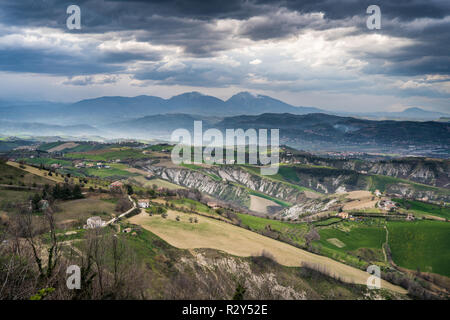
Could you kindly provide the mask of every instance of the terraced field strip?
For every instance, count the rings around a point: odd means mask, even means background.
[[[345,247],[345,244],[343,242],[336,238],[331,238],[327,239],[328,242],[334,245],[339,248],[341,248]]]
[[[48,152],[54,152],[61,151],[65,149],[69,149],[74,148],[80,145],[77,143],[72,142],[68,142],[54,147],[48,150]]]
[[[221,250],[234,255],[247,257],[260,254],[264,250],[270,252],[280,264],[287,266],[302,266],[303,261],[324,267],[332,274],[339,276],[343,281],[360,284],[366,284],[368,273],[333,260],[329,258],[313,254],[284,243],[261,235],[239,227],[216,220],[169,210],[166,220],[158,215],[150,216],[144,212],[129,219],[132,224],[140,225],[163,239],[173,246],[184,249],[209,248]],[[405,290],[382,280],[382,287],[404,294]],[[198,217],[198,223],[189,223],[189,217]],[[178,215],[181,221],[175,220]]]
[[[32,166],[27,165],[23,163],[23,168],[20,168],[21,164],[14,162],[8,161],[7,164],[11,166],[38,176],[42,177],[48,180],[58,183],[63,183],[65,182],[64,178],[60,175],[56,176],[54,173],[51,177],[47,175],[48,171],[46,170],[41,170]],[[86,188],[90,187],[94,187],[97,188],[97,186],[104,187],[108,185],[106,181],[103,185],[99,183],[94,183],[90,180],[85,186]]]
[[[8,165],[15,167],[20,169],[38,176],[40,176],[52,181],[60,183],[64,182],[64,178],[60,176],[52,175],[54,176],[48,176],[46,175],[47,171],[45,170],[40,170],[37,168],[27,165],[23,165],[22,164],[23,168],[21,168],[19,163],[8,161],[7,164]]]
[[[250,210],[261,213],[269,213],[268,207],[273,206],[279,207],[280,206],[276,203],[270,200],[260,197],[254,195],[250,195]]]

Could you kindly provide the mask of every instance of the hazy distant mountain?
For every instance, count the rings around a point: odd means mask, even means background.
[[[166,114],[162,115],[153,115],[126,121],[114,123],[102,126],[102,130],[108,133],[108,137],[145,138],[154,138],[163,137],[168,139],[173,131],[179,128],[183,128],[192,131],[193,129],[194,121],[198,120],[202,120],[206,128],[208,126],[214,122],[206,117],[195,116],[186,114]]]
[[[32,135],[36,136],[49,135],[72,135],[77,136],[92,135],[99,134],[99,130],[91,126],[87,125],[74,125],[66,126],[54,125],[31,122],[20,122],[4,121],[0,120],[0,130],[1,134],[9,136],[20,135]]]
[[[41,122],[46,122],[56,114],[59,114],[64,111],[64,107],[68,105],[67,104],[42,101],[38,102],[22,102],[0,101],[0,120],[26,121]]]
[[[381,119],[379,118],[392,119],[397,119],[426,120],[438,120],[439,118],[448,116],[450,115],[442,112],[428,111],[417,107],[413,107],[404,110],[400,112],[384,112],[366,113],[367,116],[376,118]]]
[[[247,114],[259,114],[267,112],[289,112],[295,114],[303,114],[313,112],[322,112],[323,110],[313,108],[295,107],[273,98],[261,95],[255,95],[245,92],[237,94],[226,101],[196,92],[190,92],[175,96],[169,99],[152,96],[122,97],[102,97],[84,100],[71,104],[61,104],[41,102],[33,105],[23,104],[13,105],[0,102],[0,119],[7,120],[30,120],[55,124],[66,124],[87,123],[93,125],[104,124],[151,115],[170,113],[181,113],[206,116],[225,116]]]
[[[213,127],[219,129],[225,133],[225,129],[280,129],[280,143],[307,150],[353,150],[377,152],[381,150],[389,153],[402,151],[409,153],[413,153],[419,149],[441,149],[440,153],[448,153],[450,144],[450,124],[445,122],[427,121],[429,122],[397,121],[388,120],[380,121],[370,120],[316,113],[302,115],[270,113],[259,115],[243,115],[220,118],[216,117],[206,117],[183,114],[170,114],[150,116],[116,123],[103,127],[102,130],[107,131],[109,137],[144,138],[154,138],[169,139],[172,132],[178,128],[184,128],[192,132],[194,120],[203,120],[203,130]]]
[[[299,115],[314,113],[324,113],[345,116],[355,116],[363,118],[386,119],[437,120],[442,117],[450,116],[444,113],[427,111],[419,108],[411,108],[401,112],[384,112],[362,113],[357,114],[341,112],[333,112],[311,107],[297,107],[265,95],[259,95],[246,92],[239,93],[224,101],[215,97],[195,92],[190,92],[178,95],[168,99],[152,96],[120,97],[122,96],[103,97],[82,100],[76,103],[68,104],[45,102],[22,102],[0,101],[0,120],[8,120],[24,122],[35,122],[59,125],[87,124],[95,126],[134,119],[152,115],[176,113],[181,113],[194,115],[223,117],[241,115],[257,115],[265,113],[287,113]]]
[[[231,114],[246,114],[250,115],[255,114],[260,114],[269,112],[284,113],[302,114],[323,112],[327,111],[311,107],[296,107],[265,95],[257,95],[247,92],[242,92],[233,96],[225,102]]]
[[[450,141],[450,123],[430,121],[426,122],[402,121],[394,121],[390,120],[378,121],[322,114],[295,115],[291,114],[272,114],[253,115],[228,117],[214,125],[221,129],[232,128],[253,129],[268,128],[266,129],[276,128],[280,129],[280,140],[285,144],[310,150],[326,149],[331,150],[337,150],[343,147],[356,146],[361,150],[378,149],[382,148],[394,151],[400,151],[396,148],[410,149],[412,153],[417,148],[440,148],[449,151]]]

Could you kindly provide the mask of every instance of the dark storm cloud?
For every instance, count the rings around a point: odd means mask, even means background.
[[[299,1],[283,0],[274,1],[270,0],[207,0],[184,1],[180,0],[136,1],[108,0],[99,1],[87,0],[69,1],[47,0],[26,0],[20,1],[0,0],[0,22],[6,26],[47,27],[57,28],[73,34],[104,34],[108,32],[120,32],[121,37],[157,44],[178,46],[184,49],[184,54],[193,57],[214,57],[222,51],[241,46],[240,39],[250,39],[254,41],[279,39],[298,34],[307,29],[323,30],[346,26],[356,26],[355,34],[372,32],[390,36],[403,37],[416,41],[413,45],[381,55],[359,54],[370,64],[364,69],[368,73],[380,73],[390,75],[400,75],[449,74],[450,31],[450,20],[444,18],[450,15],[450,0],[398,0],[394,1],[352,0],[335,1],[329,0],[303,0]],[[4,50],[0,49],[0,70],[36,72],[71,75],[104,72],[120,72],[123,68],[116,64],[139,60],[148,61],[157,61],[161,59],[160,53],[137,53],[132,50],[115,51],[94,55],[94,60],[88,56],[96,51],[87,51],[86,57],[73,61],[69,55],[23,48]],[[137,71],[136,79],[156,78],[161,81],[186,84],[216,83],[212,78],[221,74],[224,83],[229,78],[230,84],[234,84],[238,75],[209,65],[203,69],[186,68],[185,73],[165,74],[159,72]],[[71,4],[78,4],[82,10],[82,30],[66,31],[66,7]],[[365,23],[367,7],[372,4],[380,5],[382,13],[382,29],[378,31],[367,30]],[[213,28],[218,19],[238,19],[242,23],[233,38],[230,29]],[[416,19],[435,19],[429,23],[420,23]],[[324,18],[318,17],[316,13],[324,13]]]
[[[372,0],[343,0],[339,1],[331,0],[283,0],[276,2],[278,6],[285,7],[292,10],[296,10],[302,12],[324,12],[327,19],[338,20],[358,15],[364,14],[369,5],[378,5],[382,10],[384,16],[390,19],[398,18],[407,21],[418,18],[442,18],[450,14],[450,3],[446,0],[380,0],[376,1]],[[258,0],[257,3],[262,4],[270,4],[275,2],[268,0]]]
[[[68,76],[84,74],[109,73],[121,72],[124,68],[120,66],[116,66],[111,64],[106,64],[96,59],[95,57],[79,56],[55,52],[49,52],[44,50],[16,48],[4,49],[0,48],[0,71],[20,72],[41,73],[56,75],[66,75]]]
[[[242,81],[240,72],[236,72],[233,68],[208,64],[207,63],[202,65],[188,64],[172,69],[165,69],[163,64],[159,64],[149,67],[144,67],[135,73],[134,78],[143,81],[150,80],[162,85],[180,85],[206,87],[224,87],[235,84],[240,84]]]

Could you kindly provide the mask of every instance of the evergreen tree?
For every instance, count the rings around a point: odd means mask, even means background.
[[[244,296],[246,291],[246,288],[240,283],[239,282],[236,288],[235,292],[232,299],[235,300],[244,300]]]
[[[75,185],[72,192],[72,197],[75,199],[79,199],[84,198],[83,194],[82,193],[81,187],[79,185]]]
[[[33,197],[31,203],[32,201],[32,210],[34,211],[38,211],[39,209],[39,203],[42,199],[40,195],[37,192]]]

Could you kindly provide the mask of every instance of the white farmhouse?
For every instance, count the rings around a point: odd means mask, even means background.
[[[87,221],[86,228],[90,229],[102,227],[106,224],[105,223],[101,218],[97,216],[94,216],[87,219]]]
[[[147,199],[142,199],[138,200],[138,206],[141,208],[148,208],[150,205],[150,201]]]

